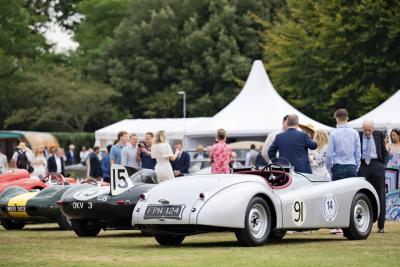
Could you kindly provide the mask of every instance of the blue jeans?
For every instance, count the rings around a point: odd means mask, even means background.
[[[342,179],[350,177],[355,177],[357,176],[357,172],[356,167],[355,165],[345,164],[347,165],[336,164],[331,168],[332,178],[333,181]]]

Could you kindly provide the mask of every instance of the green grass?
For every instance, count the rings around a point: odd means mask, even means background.
[[[264,246],[248,248],[238,246],[233,233],[216,233],[199,235],[187,237],[181,247],[160,247],[152,237],[144,237],[137,231],[102,231],[97,238],[79,238],[71,231],[59,231],[55,224],[37,225],[30,225],[19,231],[7,231],[0,227],[0,266],[149,266],[294,266],[399,266],[400,222],[387,222],[385,234],[377,234],[375,225],[373,232],[367,240],[359,241],[349,241],[342,237],[329,235],[328,230],[323,230],[312,233],[298,233],[287,235],[282,241],[270,243]]]

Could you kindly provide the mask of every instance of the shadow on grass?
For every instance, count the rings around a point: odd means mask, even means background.
[[[129,233],[123,232],[125,233],[117,233],[102,235],[97,236],[97,238],[116,238],[121,237],[138,238],[145,238],[150,236],[146,236],[141,233]],[[104,232],[102,233],[106,233],[108,232]],[[152,238],[151,236],[150,238]]]
[[[49,227],[45,227],[41,228],[25,228],[17,231],[26,231],[30,232],[31,231],[35,232],[44,231],[52,231],[65,232],[70,230],[61,230],[61,229],[57,227],[47,228]]]

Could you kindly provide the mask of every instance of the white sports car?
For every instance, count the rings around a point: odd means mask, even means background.
[[[260,170],[244,170],[231,174],[205,175],[187,176],[170,180],[157,185],[147,193],[141,195],[132,215],[132,224],[144,230],[152,232],[160,245],[179,245],[187,235],[216,231],[230,231],[234,232],[240,244],[246,246],[255,246],[264,244],[269,239],[282,239],[287,230],[299,231],[323,228],[342,228],[347,239],[366,239],[370,234],[373,222],[377,220],[380,210],[378,196],[371,184],[361,177],[357,177],[334,181],[330,181],[326,178],[313,175],[293,172],[292,168],[276,164],[271,164]]]

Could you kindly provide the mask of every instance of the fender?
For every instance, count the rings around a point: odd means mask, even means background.
[[[231,228],[245,228],[245,216],[248,204],[253,197],[259,194],[261,194],[269,198],[273,204],[276,216],[276,228],[281,228],[282,222],[282,218],[281,203],[279,198],[273,194],[273,191],[269,187],[261,185],[260,183],[250,181],[232,185],[222,190],[210,197],[199,210],[197,216],[196,224],[201,225],[206,225]]]

